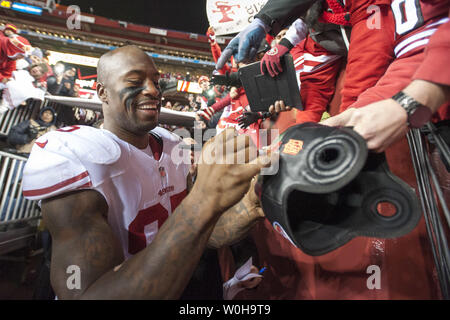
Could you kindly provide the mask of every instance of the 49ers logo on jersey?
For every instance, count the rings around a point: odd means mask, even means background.
[[[164,194],[171,192],[173,192],[175,188],[174,186],[171,186],[164,188],[158,192],[158,194],[161,198]]]

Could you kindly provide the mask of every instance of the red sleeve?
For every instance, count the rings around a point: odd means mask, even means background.
[[[296,123],[315,122],[319,122],[328,105],[335,94],[336,82],[337,77],[341,68],[342,58],[331,60],[322,64],[315,70],[311,72],[304,72],[305,63],[300,61],[303,57],[306,61],[305,57],[310,56],[314,58],[308,58],[307,64],[315,63],[314,61],[328,57],[330,58],[334,55],[315,42],[309,35],[308,37],[290,51],[296,64],[296,70],[300,71],[300,75],[301,88],[300,93],[304,111],[296,111]]]
[[[8,60],[4,65],[4,69],[3,67],[0,71],[0,80],[1,82],[4,78],[8,78],[7,79],[12,77],[12,73],[16,70],[16,61],[12,60]]]
[[[216,43],[218,42],[215,42],[211,44],[211,50],[214,61],[217,62],[222,52],[220,46]]]
[[[367,20],[364,19],[353,25],[350,39],[350,43],[347,61],[346,74],[344,82],[344,86],[341,92],[342,98],[340,112],[345,110],[356,101],[359,95],[366,90],[374,86],[383,75],[388,67],[392,62],[394,58],[394,54],[395,24],[390,6],[380,6],[380,22],[383,27],[371,29],[367,28]]]
[[[450,50],[450,22],[447,22],[439,27],[437,31],[432,36],[426,48],[424,60],[416,72],[413,78],[432,82],[445,85],[450,85],[450,66],[447,61]]]
[[[296,117],[296,123],[314,122],[318,122],[321,120],[322,116],[335,93],[336,83],[336,79],[339,73],[341,67],[342,59],[339,59],[329,64],[317,71],[309,74],[305,73],[301,75],[301,95],[302,103],[304,107],[304,111],[298,111]]]
[[[221,110],[227,106],[231,104],[231,97],[229,94],[224,98],[219,100],[219,101],[215,103],[210,107],[216,112]]]

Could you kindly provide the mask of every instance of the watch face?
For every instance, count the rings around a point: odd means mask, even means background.
[[[401,104],[408,105],[409,104],[409,100],[408,97],[404,97],[401,101]]]
[[[430,109],[424,106],[419,106],[419,107],[412,111],[409,117],[409,119],[410,127],[415,128],[420,128],[427,122],[431,119],[432,115],[432,113]]]

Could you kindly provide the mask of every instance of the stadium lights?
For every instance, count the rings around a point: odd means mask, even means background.
[[[0,1],[0,7],[6,8],[9,9],[13,6],[12,5],[11,1]]]
[[[43,9],[38,7],[20,3],[16,2],[14,2],[11,7],[11,9],[20,12],[27,13],[37,15],[42,15]]]

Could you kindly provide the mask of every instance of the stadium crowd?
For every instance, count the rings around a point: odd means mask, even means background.
[[[12,24],[6,24],[0,34],[4,54],[0,71],[0,80],[2,84],[0,88],[0,113],[4,113],[19,106],[25,106],[35,99],[42,100],[47,95],[78,98],[80,94],[80,85],[76,83],[77,77],[77,69],[62,62],[56,62],[52,67],[49,63],[47,51],[37,47],[33,47],[27,39],[19,35],[17,27]],[[9,133],[8,142],[10,147],[15,147],[19,153],[28,155],[35,140],[50,130],[54,130],[69,125],[93,125],[102,120],[102,114],[88,109],[75,108],[73,116],[71,110],[62,109],[62,114],[58,115],[55,109],[49,108],[49,112],[53,112],[52,126],[42,125],[41,112],[37,115],[36,120],[27,120],[13,127]],[[173,102],[169,101],[165,102],[164,108],[182,112],[196,112],[204,108],[223,95],[218,88],[210,85],[204,86],[202,94],[186,94],[187,103]],[[175,72],[161,72],[161,82],[169,83],[180,80],[196,82],[200,79],[209,81],[206,76],[191,75],[187,73]],[[172,131],[179,128],[175,126],[163,125],[167,129]],[[91,93],[89,99],[95,98]]]
[[[445,59],[449,51],[449,1],[413,1],[414,9],[403,12],[398,1],[378,0],[348,1],[269,0],[253,21],[222,50],[211,27],[206,31],[217,66],[212,75],[184,77],[181,73],[159,73],[152,59],[135,46],[125,46],[104,54],[98,64],[98,97],[102,103],[104,120],[101,131],[91,128],[101,117],[78,108],[77,123],[89,126],[54,132],[57,114],[51,107],[42,109],[36,120],[28,120],[11,130],[10,143],[31,154],[24,176],[24,192],[29,199],[42,201],[44,220],[53,238],[52,286],[59,299],[88,298],[253,299],[438,299],[447,297],[436,279],[432,256],[425,242],[427,231],[423,217],[413,232],[397,239],[358,237],[326,254],[311,256],[297,248],[285,233],[276,228],[266,219],[255,191],[256,175],[266,165],[259,162],[269,151],[240,165],[199,162],[194,158],[196,141],[184,139],[191,147],[187,163],[175,165],[168,160],[180,138],[171,133],[176,127],[157,124],[160,107],[183,112],[194,112],[198,129],[216,128],[214,138],[208,141],[199,156],[205,159],[208,148],[218,147],[221,141],[243,142],[244,148],[232,150],[236,157],[252,148],[267,150],[258,137],[263,129],[276,129],[282,133],[300,124],[313,122],[332,127],[352,127],[366,142],[371,152],[385,152],[390,170],[417,190],[406,137],[407,130],[420,128],[430,121],[436,122],[449,121],[450,75]],[[8,25],[1,36],[0,79],[4,85],[19,70],[28,72],[34,87],[54,95],[77,97],[74,68],[58,73],[48,65],[44,53],[16,34],[15,26]],[[275,101],[265,113],[252,111],[245,89],[233,76],[244,66],[258,62],[262,73],[275,77],[283,72],[282,60],[288,53],[292,55],[303,109],[292,108],[282,100]],[[198,81],[202,94],[188,94],[186,104],[163,99],[164,83],[178,80]],[[65,266],[74,262],[87,270],[87,282],[75,293],[67,289]],[[367,266],[381,265],[385,273],[378,291],[367,288]],[[438,169],[446,199],[450,196],[448,170]],[[64,177],[48,172],[51,167],[65,167]],[[377,6],[377,27],[371,27],[373,5]],[[419,12],[416,23],[411,25],[406,19]],[[95,253],[88,245],[97,240]],[[175,267],[182,264],[187,272],[181,272]],[[68,247],[73,254],[67,257]]]

